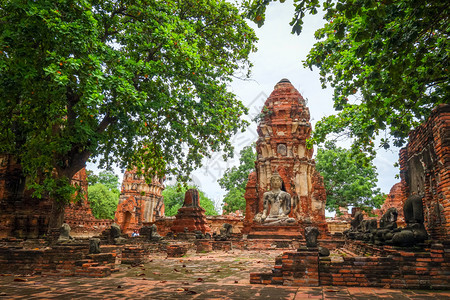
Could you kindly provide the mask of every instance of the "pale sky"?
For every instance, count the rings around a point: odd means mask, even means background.
[[[319,73],[317,69],[312,71],[303,67],[302,62],[315,42],[314,31],[320,27],[323,22],[320,16],[307,16],[304,21],[304,30],[300,36],[292,35],[289,23],[293,15],[292,1],[286,1],[283,5],[278,2],[271,3],[267,9],[265,25],[259,28],[253,23],[248,22],[255,30],[259,40],[257,45],[258,51],[252,54],[250,59],[253,63],[252,75],[250,79],[246,81],[235,79],[229,87],[249,109],[249,115],[245,118],[249,121],[259,113],[265,101],[272,91],[276,83],[283,78],[289,79],[293,85],[307,101],[311,116],[312,126],[324,116],[334,113],[332,98],[332,88],[322,89],[319,79]],[[221,189],[217,181],[223,174],[225,170],[239,163],[239,150],[257,140],[256,124],[252,122],[245,133],[239,134],[232,139],[235,147],[235,157],[225,162],[221,159],[221,154],[217,153],[211,158],[204,161],[204,166],[192,173],[192,181],[212,199],[217,203],[221,202],[226,192]],[[398,181],[395,176],[399,171],[392,166],[398,159],[398,149],[388,151],[381,149],[375,161],[378,171],[378,187],[385,193],[389,193],[390,188]],[[88,163],[88,169],[93,169],[92,165]],[[116,173],[121,172],[117,168]]]

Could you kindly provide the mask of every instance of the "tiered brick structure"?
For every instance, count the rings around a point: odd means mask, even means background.
[[[199,195],[197,190],[193,189],[190,189],[185,193],[185,197],[183,205],[178,211],[178,212],[171,228],[172,233],[181,233],[187,231],[189,232],[200,231],[204,234],[211,231],[210,227],[208,226],[204,209],[200,207],[199,200]]]
[[[135,229],[140,228],[144,222],[154,222],[156,218],[164,215],[164,204],[162,194],[164,188],[163,183],[163,179],[156,176],[152,178],[152,182],[147,184],[143,175],[138,175],[135,169],[130,171],[126,171],[123,178],[122,189],[117,210],[115,214],[115,220],[117,224],[119,224],[124,233],[130,233]]]
[[[246,217],[244,225],[244,233],[248,233],[249,238],[256,237],[267,238],[286,237],[290,238],[302,235],[304,226],[317,226],[322,234],[329,232],[325,220],[325,207],[326,195],[322,177],[315,169],[315,163],[312,159],[313,149],[306,148],[306,140],[310,137],[311,129],[309,110],[302,96],[287,79],[283,79],[275,86],[274,90],[266,101],[261,114],[261,121],[257,130],[259,137],[256,148],[257,152],[256,171],[250,174],[245,194],[246,204]],[[277,172],[282,178],[284,185],[284,190],[292,196],[290,217],[295,218],[296,224],[289,226],[279,226],[273,227],[256,224],[253,220],[256,214],[263,210],[263,193],[270,190],[270,177]]]
[[[401,180],[405,187],[405,199],[413,194],[417,194],[423,197],[425,226],[432,239],[445,240],[450,238],[450,105],[446,105],[441,105],[434,109],[428,120],[409,134],[409,142],[407,146],[400,151],[400,172]]]

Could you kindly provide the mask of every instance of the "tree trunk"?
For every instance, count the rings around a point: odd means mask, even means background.
[[[57,199],[53,199],[52,202],[52,208],[50,213],[48,230],[49,234],[53,229],[59,229],[63,223],[64,221],[65,208],[66,206],[64,201],[58,201]]]

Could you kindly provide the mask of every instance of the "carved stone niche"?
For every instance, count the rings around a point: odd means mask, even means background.
[[[277,153],[281,155],[282,156],[286,156],[287,154],[287,148],[285,144],[278,144],[277,147]]]

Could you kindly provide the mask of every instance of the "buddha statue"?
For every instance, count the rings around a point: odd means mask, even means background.
[[[263,211],[259,213],[255,216],[255,221],[264,225],[284,225],[295,222],[295,219],[288,216],[291,210],[291,195],[285,191],[281,190],[283,181],[281,177],[277,173],[271,177],[270,183],[271,185],[271,190],[263,194]]]

